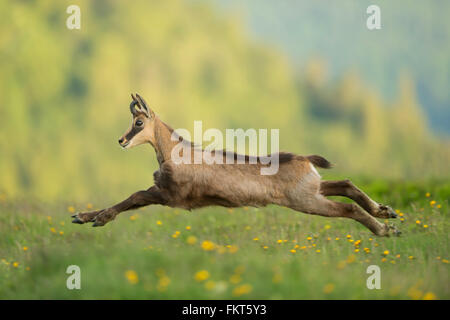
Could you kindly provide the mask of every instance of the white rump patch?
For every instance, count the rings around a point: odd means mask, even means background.
[[[312,171],[320,177],[320,174],[319,173],[312,163],[310,163],[310,164]]]

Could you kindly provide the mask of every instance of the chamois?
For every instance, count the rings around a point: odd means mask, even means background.
[[[322,181],[315,167],[330,168],[331,164],[324,158],[318,155],[302,156],[289,153],[279,153],[279,167],[277,173],[270,175],[260,175],[260,168],[267,164],[258,157],[251,163],[252,157],[239,155],[233,152],[221,151],[224,157],[244,157],[245,163],[227,163],[197,164],[175,163],[171,157],[173,148],[179,143],[189,143],[192,158],[196,152],[202,153],[206,151],[179,136],[175,141],[171,137],[175,132],[157,116],[140,95],[132,95],[130,110],[133,116],[131,126],[118,141],[121,147],[129,148],[149,142],[155,149],[159,168],[154,174],[154,185],[146,190],[136,192],[125,200],[109,208],[96,211],[74,214],[72,222],[81,224],[92,222],[95,227],[102,226],[111,221],[121,212],[153,204],[157,204],[191,210],[197,208],[214,205],[229,207],[251,206],[258,207],[274,204],[290,208],[300,212],[328,217],[344,217],[353,219],[361,223],[378,236],[387,236],[400,233],[394,226],[379,222],[376,218],[396,218],[396,214],[390,207],[376,203],[349,180],[333,181]],[[326,196],[342,196],[350,198],[358,204],[337,202],[326,198]]]

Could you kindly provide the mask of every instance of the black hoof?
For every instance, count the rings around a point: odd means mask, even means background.
[[[389,218],[397,218],[398,216],[395,212],[394,210],[393,212],[392,208],[389,212]]]
[[[97,222],[95,220],[94,223],[93,222],[92,227],[100,227],[104,225]]]
[[[392,208],[388,206],[380,204],[380,209],[386,212],[387,212],[388,219],[389,218],[397,218],[398,216]]]
[[[393,225],[389,225],[389,229],[392,230],[392,234],[395,236],[399,237],[402,233],[396,226],[392,224]]]
[[[85,223],[77,217],[75,216],[74,220],[72,220],[72,223],[81,224]]]

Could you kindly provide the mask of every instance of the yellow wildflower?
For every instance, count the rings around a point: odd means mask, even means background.
[[[213,290],[215,287],[215,282],[210,280],[205,283],[205,288],[208,290]]]
[[[159,291],[165,291],[167,286],[169,285],[171,281],[170,278],[165,275],[161,276],[163,277],[160,277],[158,282],[157,289]]]
[[[202,249],[206,251],[210,251],[214,250],[215,246],[215,244],[213,242],[206,240],[204,242],[203,240],[201,247],[202,245]]]
[[[230,278],[230,282],[234,284],[236,284],[242,281],[242,279],[240,275],[238,274],[233,274]]]
[[[197,242],[197,238],[194,236],[189,236],[187,239],[187,243],[191,245],[193,245]]]
[[[423,294],[423,292],[415,287],[413,287],[409,289],[407,294],[414,300],[417,300],[421,298]]]
[[[125,272],[125,276],[128,281],[130,284],[134,284],[138,283],[138,277],[137,273],[133,270],[128,270]]]
[[[323,289],[323,291],[325,294],[329,294],[333,291],[334,291],[335,286],[333,285],[335,284],[329,283],[325,285]]]
[[[239,296],[247,294],[251,292],[252,290],[252,286],[248,284],[244,284],[237,287],[233,290],[233,296]]]
[[[194,277],[196,281],[200,282],[205,280],[209,278],[210,276],[209,272],[206,270],[201,270],[196,273]]]
[[[431,292],[428,292],[423,296],[423,300],[436,300],[437,298],[435,294]]]

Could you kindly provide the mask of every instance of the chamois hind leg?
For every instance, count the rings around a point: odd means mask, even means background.
[[[318,215],[326,217],[341,217],[353,219],[359,222],[372,231],[375,235],[382,236],[389,236],[391,232],[396,235],[399,234],[398,230],[391,226],[380,222],[356,204],[343,203],[327,199],[318,193],[314,200],[309,202],[308,209],[298,210],[310,214]]]
[[[325,196],[342,196],[347,197],[353,200],[357,203],[369,213],[373,216],[379,218],[396,218],[397,216],[393,209],[388,206],[380,204],[371,199],[370,197],[358,188],[349,180],[341,180],[339,181],[321,181],[320,188],[320,193]]]

